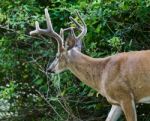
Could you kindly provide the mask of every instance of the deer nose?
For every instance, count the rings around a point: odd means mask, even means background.
[[[45,72],[51,73],[55,73],[54,70],[53,70],[49,68],[45,70],[47,71]]]

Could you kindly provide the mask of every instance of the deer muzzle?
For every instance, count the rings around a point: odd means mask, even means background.
[[[48,68],[47,67],[46,72],[51,73],[55,73],[55,72],[52,68]]]

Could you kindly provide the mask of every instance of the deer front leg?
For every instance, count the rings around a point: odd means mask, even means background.
[[[117,121],[121,114],[122,114],[122,110],[120,106],[114,105],[112,105],[111,109],[106,120],[107,121]]]
[[[126,99],[128,100],[124,100],[121,102],[121,106],[124,113],[127,121],[137,121],[137,117],[135,103],[133,99]]]

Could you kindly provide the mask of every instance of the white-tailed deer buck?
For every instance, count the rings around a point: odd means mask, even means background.
[[[127,121],[137,121],[137,117],[135,103],[150,103],[150,51],[139,51],[123,53],[118,54],[104,58],[93,58],[88,56],[81,53],[81,42],[82,38],[86,35],[87,30],[86,25],[79,14],[77,14],[81,22],[80,24],[75,20],[71,17],[70,18],[71,20],[77,27],[74,28],[72,27],[65,29],[61,29],[60,34],[57,34],[53,29],[50,17],[46,8],[45,13],[47,25],[47,29],[40,29],[37,21],[36,24],[36,30],[30,32],[31,35],[40,34],[46,35],[53,38],[57,41],[58,45],[58,51],[55,59],[53,63],[49,66],[47,70],[48,72],[59,73],[67,69],[68,69],[76,76],[87,85],[96,90],[103,96],[107,98],[108,102],[112,104],[111,110],[107,117],[106,121],[117,121],[122,112],[124,112]],[[71,33],[67,39],[64,45],[64,38],[63,31],[69,30]],[[80,30],[81,32],[77,37],[75,34],[74,29]]]

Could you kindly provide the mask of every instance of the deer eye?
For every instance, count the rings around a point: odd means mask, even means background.
[[[63,56],[61,54],[57,54],[56,57],[56,59],[59,59]]]

